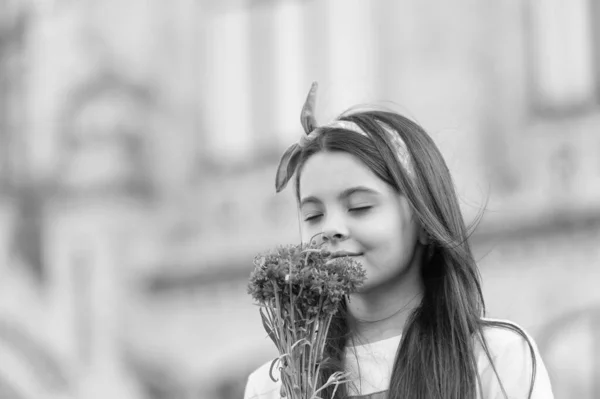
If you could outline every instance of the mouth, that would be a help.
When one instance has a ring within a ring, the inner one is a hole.
[[[337,251],[332,253],[331,252],[330,258],[335,259],[333,258],[348,257],[353,257],[362,256],[363,254],[361,253],[345,251]]]

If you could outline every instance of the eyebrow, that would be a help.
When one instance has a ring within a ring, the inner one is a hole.
[[[356,193],[363,193],[370,194],[379,195],[379,192],[370,188],[363,186],[352,187],[347,189],[343,191],[338,195],[338,199],[341,200],[347,198],[352,195]],[[303,198],[299,206],[301,207],[309,203],[319,203],[321,202],[317,197],[313,196]]]

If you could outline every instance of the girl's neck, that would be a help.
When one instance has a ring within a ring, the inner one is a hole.
[[[393,279],[389,283],[366,292],[360,292],[352,294],[347,302],[348,322],[353,344],[357,345],[375,342],[402,334],[407,320],[413,310],[421,304],[424,288],[418,260],[417,264],[412,264],[407,273],[397,279]]]

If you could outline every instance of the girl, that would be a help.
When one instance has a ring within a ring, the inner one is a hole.
[[[510,322],[484,318],[485,311],[480,279],[449,171],[436,145],[421,127],[401,115],[386,111],[366,111],[344,114],[330,124],[318,127],[313,115],[316,87],[313,83],[302,113],[302,124],[306,133],[284,153],[277,172],[276,188],[279,193],[294,175],[303,241],[318,236],[329,251],[355,257],[366,270],[367,280],[358,292],[350,296],[330,327],[324,355],[332,360],[322,370],[322,382],[336,371],[349,371],[351,382],[339,386],[334,398],[387,399],[552,399],[553,395],[547,373],[534,342],[521,328]],[[270,361],[249,376],[244,399],[274,399],[280,397],[280,381],[274,382],[269,375]],[[321,396],[325,399],[332,398],[333,388]]]

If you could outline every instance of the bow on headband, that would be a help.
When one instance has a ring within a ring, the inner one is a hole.
[[[276,191],[277,193],[284,189],[296,170],[302,149],[321,134],[324,132],[325,128],[339,128],[355,132],[368,138],[371,137],[355,123],[350,121],[336,120],[319,128],[314,114],[314,109],[316,101],[317,82],[313,82],[303,107],[301,114],[301,121],[304,131],[298,142],[290,146],[284,153],[281,158],[276,175]],[[414,178],[414,171],[407,148],[398,133],[393,131],[390,127],[385,124],[378,121],[378,124],[382,127],[391,143],[396,157],[410,178]]]
[[[283,190],[293,175],[297,166],[301,150],[312,139],[317,135],[317,123],[314,114],[314,107],[316,100],[316,91],[318,86],[316,82],[313,82],[302,110],[301,115],[301,121],[305,134],[302,134],[298,143],[291,145],[283,154],[278,167],[276,175],[276,192]],[[310,137],[312,133],[313,137]]]

